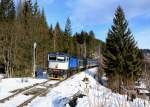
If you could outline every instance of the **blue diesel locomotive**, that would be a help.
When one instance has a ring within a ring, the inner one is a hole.
[[[75,74],[78,69],[82,69],[92,67],[97,66],[97,60],[89,59],[80,59],[76,57],[69,56],[68,54],[62,53],[49,53],[48,56],[48,68],[47,72],[49,79],[60,79],[58,80],[66,78],[67,76],[73,74],[74,72]]]

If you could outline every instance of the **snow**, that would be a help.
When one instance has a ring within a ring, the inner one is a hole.
[[[0,74],[0,81],[3,79],[3,75]]]
[[[26,106],[29,107],[70,107],[69,103],[73,98],[74,95],[82,94],[84,96],[77,98],[76,103],[76,107],[150,107],[150,102],[139,98],[136,98],[133,102],[125,100],[127,99],[127,96],[125,95],[121,95],[117,93],[114,93],[109,89],[99,84],[93,77],[98,68],[91,68],[93,69],[89,69],[84,72],[79,73],[66,80],[61,83],[56,87],[49,89],[49,93],[45,96],[41,97],[38,97]],[[43,80],[33,79],[29,78],[27,83],[25,82],[22,83],[21,79],[13,78],[15,79],[3,79],[1,83],[0,81],[0,100],[4,95],[6,96],[11,93],[8,92],[8,91],[27,86],[35,83],[45,81]],[[16,98],[6,103],[2,104],[0,104],[0,107],[14,107],[16,106],[21,102],[30,97],[31,96],[27,96],[21,95]],[[88,80],[87,82],[83,81],[85,77],[89,79]],[[49,84],[53,84],[57,81],[50,81]],[[3,96],[2,94],[3,92]]]
[[[135,87],[138,89],[139,89],[139,93],[145,94],[149,94],[150,92],[148,91],[146,86],[144,82],[140,81],[140,85]]]
[[[32,97],[31,96],[27,96],[20,94],[20,95],[16,97],[9,101],[6,101],[6,103],[0,103],[0,107],[15,107],[19,105],[28,99]]]
[[[6,79],[2,79],[0,82],[0,99],[6,98],[8,96],[14,94],[9,91],[11,91],[25,87],[29,86],[36,83],[40,83],[46,80],[42,79],[38,79],[28,78],[4,78]],[[3,104],[4,103],[0,103],[0,107],[15,107],[15,104],[16,106],[19,102],[23,101],[22,102],[30,96],[26,96],[21,94],[20,95],[14,98],[14,99]]]
[[[76,107],[89,107],[89,102],[87,101],[89,101],[87,97],[82,97],[84,98],[80,98],[77,100],[77,104]]]
[[[31,102],[28,106],[29,107],[42,107],[40,106],[47,107],[70,107],[69,104],[69,102],[72,98],[72,96],[79,92],[80,92],[86,95],[81,98],[78,98],[76,107],[150,107],[150,102],[138,98],[133,101],[133,102],[125,100],[127,99],[127,96],[125,95],[121,95],[117,93],[113,93],[110,89],[104,87],[98,83],[97,82],[90,74],[91,74],[98,69],[96,68],[92,69],[90,69],[85,72],[82,72],[74,76],[63,82],[56,87],[50,90],[47,96],[45,97],[38,98]],[[90,80],[89,81],[86,87],[86,85],[84,81],[83,82],[84,77],[86,77]],[[93,71],[90,73],[88,72]]]
[[[143,93],[148,94],[150,93],[148,90],[139,90],[139,93]]]
[[[140,81],[140,85],[138,86],[135,87],[137,88],[146,88],[146,86],[144,82]]]
[[[45,81],[45,79],[40,79],[26,78],[5,78],[7,79],[2,79],[2,81],[0,83],[0,93],[2,93],[12,91],[16,89],[17,89],[29,86],[33,84],[38,83]],[[0,97],[1,99],[1,95]]]

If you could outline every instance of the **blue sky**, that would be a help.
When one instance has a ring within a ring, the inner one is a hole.
[[[134,37],[137,42],[139,47],[142,48],[146,48],[150,49],[150,0],[37,0],[41,8],[44,8],[47,20],[49,25],[51,24],[54,26],[58,20],[63,30],[67,17],[71,17],[70,18],[72,22],[72,28],[73,32],[78,32],[82,30],[82,29],[88,31],[92,30],[96,33],[96,38],[100,39],[104,41],[106,40],[108,30],[111,26],[115,11],[118,5],[120,5],[124,10],[127,19],[129,23],[129,27],[130,27],[133,33]]]

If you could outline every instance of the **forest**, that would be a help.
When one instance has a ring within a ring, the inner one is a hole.
[[[69,54],[69,55],[83,58],[84,57],[90,58],[94,58],[99,55],[98,54],[100,50],[99,49],[105,44],[100,40],[96,39],[95,36],[94,32],[92,30],[88,32],[84,31],[73,33],[72,30],[71,22],[70,18],[66,19],[66,22],[65,29],[62,29],[59,24],[59,22],[57,22],[55,26],[49,25],[47,22],[46,17],[44,11],[44,9],[40,9],[39,5],[38,5],[37,1],[33,3],[31,0],[26,0],[23,2],[20,0],[20,2],[16,5],[13,0],[1,0],[0,5],[0,64],[4,64],[6,69],[7,75],[9,75],[9,77],[24,76],[30,76],[32,75],[33,63],[33,45],[36,41],[37,45],[36,52],[36,63],[37,67],[40,67],[46,69],[47,67],[47,54],[50,52],[63,52]]]

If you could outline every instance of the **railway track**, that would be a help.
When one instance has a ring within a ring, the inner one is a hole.
[[[48,81],[45,81],[41,83],[37,83],[23,88],[17,89],[10,92],[15,93],[13,94],[8,96],[2,99],[0,99],[0,103],[4,103],[5,101],[9,101],[9,99],[13,98],[19,94],[23,93],[24,92],[37,86],[40,85],[44,84],[50,81],[51,80],[46,80]]]
[[[10,101],[11,102],[20,95],[30,96],[27,98],[26,98],[24,102],[20,104],[16,104],[18,105],[15,107],[22,107],[26,106],[33,100],[37,97],[40,96],[45,96],[49,91],[51,89],[55,87],[62,82],[67,79],[69,78],[66,78],[66,79],[59,81],[55,81],[57,82],[52,84],[47,82],[51,82],[51,80],[48,80],[41,83],[37,83],[30,86],[18,89],[11,91],[11,92],[15,93],[7,97],[0,100],[0,102],[2,105]],[[38,88],[41,87],[43,88]]]
[[[18,107],[22,107],[26,106],[37,97],[39,96],[43,96],[47,94],[49,91],[49,89],[51,89],[55,87],[65,80],[67,79],[65,79],[63,80],[58,82],[54,84],[50,85],[46,87],[46,90],[44,90],[44,89],[37,93],[35,95],[28,99],[24,102],[17,106]]]
[[[22,107],[26,106],[33,101],[36,97],[41,96],[45,96],[50,90],[51,89],[57,86],[62,82],[75,75],[72,75],[68,77],[63,80],[61,80],[58,82],[54,84],[51,84],[45,88],[47,89],[45,91],[44,89],[40,91],[30,98],[25,101],[16,107]],[[77,72],[77,74],[78,74],[78,73]]]
[[[29,103],[31,103],[35,98],[39,96],[45,96],[49,92],[50,89],[54,88],[54,87],[58,86],[60,83],[68,79],[68,78],[72,77],[71,76],[64,79],[64,80],[62,80],[54,84],[50,84],[49,86],[47,86],[45,91],[44,89],[35,94],[35,95],[28,99],[16,107],[24,107],[24,106],[27,106]],[[73,75],[72,75],[73,76]]]

